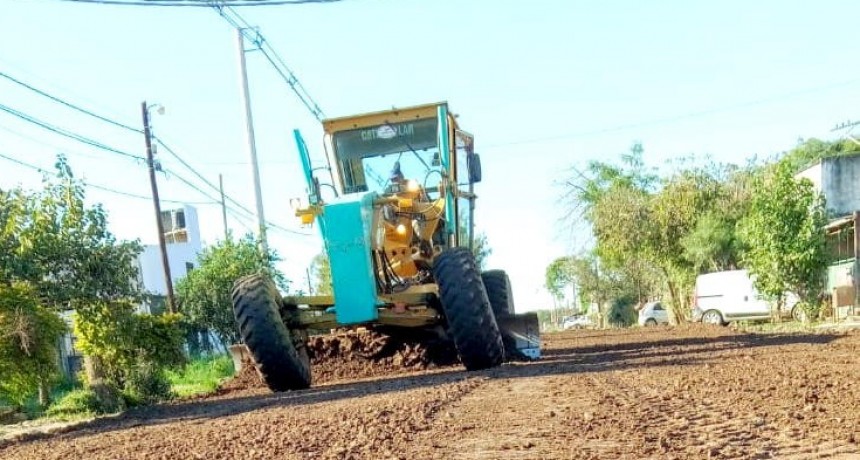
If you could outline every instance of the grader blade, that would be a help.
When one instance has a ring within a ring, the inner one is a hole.
[[[501,332],[508,360],[520,359],[531,360],[535,360],[540,358],[540,345],[539,322],[537,314],[533,312],[531,313],[509,315],[499,315],[496,319]]]

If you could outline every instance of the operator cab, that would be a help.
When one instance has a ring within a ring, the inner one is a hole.
[[[481,180],[480,161],[474,150],[474,139],[472,135],[459,129],[455,116],[448,112],[447,103],[442,102],[406,108],[324,120],[327,155],[335,188],[340,195],[374,192],[381,196],[395,195],[405,188],[420,189],[428,202],[444,198],[443,221],[457,225],[449,225],[446,231],[453,245],[471,246],[474,200],[473,185]],[[396,170],[403,179],[399,184],[394,179]]]

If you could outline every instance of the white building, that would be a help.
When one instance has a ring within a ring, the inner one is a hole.
[[[797,174],[796,178],[805,178],[811,181],[816,191],[823,194],[825,198],[828,215],[834,217],[839,217],[849,215],[860,208],[860,153],[824,158]]]
[[[171,276],[174,285],[188,273],[193,268],[202,249],[199,226],[198,216],[195,208],[187,205],[179,209],[168,210],[162,211],[162,219],[165,235],[165,240]],[[144,291],[151,294],[162,296],[166,295],[166,286],[160,249],[158,244],[144,246],[143,251],[138,258],[138,264],[139,274]]]

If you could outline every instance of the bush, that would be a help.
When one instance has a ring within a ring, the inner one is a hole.
[[[135,406],[151,404],[170,399],[173,395],[170,383],[166,377],[163,369],[151,363],[142,363],[130,372],[122,393],[123,398],[128,406]]]
[[[634,308],[632,299],[623,298],[613,300],[607,313],[607,323],[612,326],[617,327],[627,327],[635,324],[637,317],[637,313]]]
[[[41,305],[33,289],[26,283],[13,283],[9,285],[0,285],[0,377],[0,398],[20,407],[37,391],[40,384],[46,386],[55,380],[59,373],[57,343],[67,329],[65,323],[57,314]]]
[[[77,312],[75,316],[75,329],[80,349],[87,355],[98,361],[100,369],[109,384],[121,390],[125,397],[135,403],[148,403],[164,399],[169,396],[169,386],[164,375],[164,368],[171,366],[178,366],[184,363],[184,357],[182,353],[183,333],[180,323],[180,315],[170,314],[157,316],[135,313],[134,306],[128,303],[116,302],[96,305]]]

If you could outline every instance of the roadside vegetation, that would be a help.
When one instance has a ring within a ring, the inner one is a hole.
[[[0,424],[43,416],[66,419],[118,412],[131,407],[213,391],[221,380],[232,373],[232,362],[226,355],[226,346],[237,341],[228,292],[237,277],[262,271],[270,273],[284,289],[288,281],[272,267],[277,258],[274,253],[262,254],[252,237],[228,238],[204,250],[193,273],[177,286],[179,301],[176,313],[165,312],[163,300],[142,290],[135,262],[143,247],[138,241],[121,241],[108,231],[108,216],[100,205],[87,205],[84,184],[74,175],[64,156],[59,156],[53,174],[45,173],[42,189],[33,191],[20,189],[0,190],[0,377]],[[75,347],[85,355],[84,370],[68,382],[61,372],[59,342],[70,333],[75,334]]]
[[[647,165],[643,146],[636,144],[616,162],[594,161],[576,169],[564,185],[564,218],[591,231],[594,238],[593,249],[581,253],[556,259],[546,268],[546,287],[561,302],[575,283],[577,289],[574,310],[585,310],[591,305],[597,305],[603,326],[626,326],[636,321],[629,314],[633,306],[654,299],[662,299],[669,308],[671,322],[684,321],[689,315],[696,275],[709,272],[745,268],[754,276],[757,290],[777,303],[785,292],[797,293],[808,318],[812,321],[818,318],[826,278],[827,252],[822,228],[827,218],[823,198],[814,192],[811,182],[793,177],[803,168],[822,158],[859,152],[860,148],[849,141],[827,142],[811,139],[769,161],[752,161],[745,165],[719,164],[697,161],[693,158],[678,162],[662,173]]]

